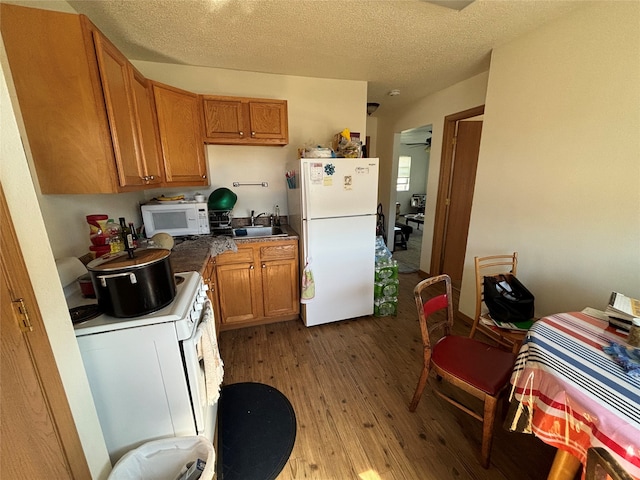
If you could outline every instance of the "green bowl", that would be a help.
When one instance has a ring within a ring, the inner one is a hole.
[[[237,199],[237,195],[233,192],[227,188],[222,187],[217,189],[212,192],[208,199],[208,206],[209,210],[231,210],[236,203]]]

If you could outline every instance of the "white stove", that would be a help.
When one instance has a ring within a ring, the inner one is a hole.
[[[129,318],[118,318],[103,314],[91,319],[75,324],[74,328],[77,337],[110,331],[168,322],[175,322],[175,326],[179,340],[184,340],[191,335],[201,314],[203,306],[207,298],[206,294],[207,286],[203,283],[199,272],[184,272],[175,275],[177,292],[173,301],[164,308],[145,315]],[[82,297],[79,287],[68,293],[67,302],[69,308],[88,305],[97,304],[97,299]]]
[[[222,366],[217,349],[213,312],[206,294],[206,287],[197,271],[176,274],[176,296],[168,306],[148,314],[131,318],[117,318],[102,314],[74,325],[75,332],[110,458],[114,464],[122,455],[148,441],[167,437],[201,435],[213,442],[217,417],[217,389],[213,392],[207,389],[211,383],[219,387],[222,381]],[[58,267],[69,308],[98,303],[96,299],[83,297],[76,282],[66,280],[79,277],[76,263],[66,274],[61,273],[64,268]],[[206,369],[202,354],[209,350],[207,360],[214,359],[220,371]]]

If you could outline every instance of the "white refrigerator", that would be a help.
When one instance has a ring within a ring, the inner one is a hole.
[[[296,177],[287,181],[289,224],[300,234],[301,278],[306,264],[312,274],[315,291],[314,297],[302,303],[301,313],[306,327],[373,314],[376,218],[379,162],[377,158],[325,158],[317,159],[303,158],[287,165],[288,174]]]

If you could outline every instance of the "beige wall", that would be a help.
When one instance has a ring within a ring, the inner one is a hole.
[[[5,75],[6,61],[4,48],[0,48],[0,180],[2,184],[25,261],[42,316],[77,428],[93,478],[106,478],[111,467],[86,376],[57,273],[51,248],[47,239],[43,217],[40,211],[34,185],[31,179],[10,98]]]
[[[493,51],[487,94],[485,116],[461,297],[461,310],[468,315],[472,315],[475,296],[473,288],[473,256],[518,250],[520,259],[519,276],[535,295],[537,315],[582,309],[587,306],[604,309],[612,289],[637,298],[640,294],[640,2],[599,2],[554,22]]]

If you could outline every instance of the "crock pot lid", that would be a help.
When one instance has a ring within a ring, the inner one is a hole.
[[[87,265],[87,269],[91,271],[112,271],[126,269],[134,269],[144,267],[162,260],[170,256],[171,250],[159,248],[149,248],[147,249],[138,249],[134,250],[134,258],[129,258],[128,253],[125,251],[100,257],[92,261]]]

